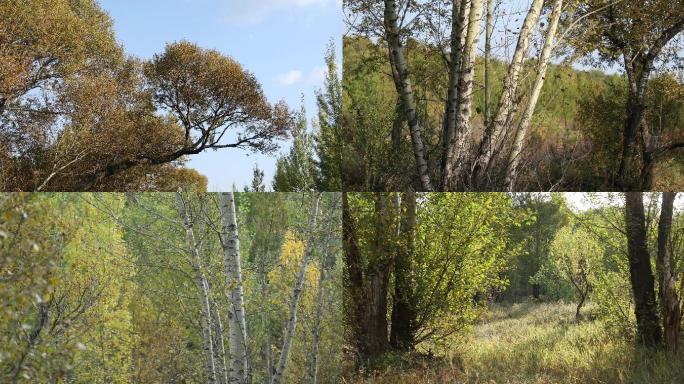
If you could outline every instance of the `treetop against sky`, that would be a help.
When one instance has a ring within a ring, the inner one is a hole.
[[[328,43],[333,39],[339,51],[342,45],[338,41],[342,34],[341,0],[264,0],[254,1],[232,0],[153,0],[144,2],[132,0],[101,0],[100,4],[113,18],[117,38],[128,54],[148,59],[162,50],[166,43],[187,40],[205,48],[215,49],[235,59],[256,76],[270,102],[274,103],[282,99],[293,109],[298,110],[303,94],[307,113],[312,118],[316,112],[314,91],[322,87],[325,74],[324,54]],[[276,157],[250,153],[238,150],[205,151],[191,158],[188,166],[207,176],[209,190],[229,190],[234,184],[239,188],[250,183],[254,163],[265,171],[265,180],[271,180],[275,171]],[[282,143],[281,151],[286,152],[290,144]]]

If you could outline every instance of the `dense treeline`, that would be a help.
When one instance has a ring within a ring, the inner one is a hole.
[[[650,0],[638,2],[535,0],[520,4],[504,0],[444,1],[438,0],[398,1],[345,0],[345,10],[348,32],[344,42],[344,114],[347,190],[497,191],[536,190],[675,190],[682,182],[682,114],[681,39],[684,28],[684,5],[679,1]],[[573,70],[576,63],[619,73],[614,75]]]
[[[684,264],[683,253],[684,217],[675,205],[675,193],[589,194],[581,209],[568,203],[563,194],[523,193],[514,194],[492,193],[359,193],[343,195],[343,243],[345,255],[345,313],[347,324],[347,341],[354,352],[349,376],[365,375],[377,382],[400,380],[471,382],[595,382],[676,382],[684,377],[680,350],[681,300],[684,288]],[[508,321],[517,323],[496,329],[496,323]]]
[[[47,382],[58,383],[294,383],[336,383],[341,364],[342,334],[338,326],[342,314],[340,244],[339,238],[340,196],[336,194],[232,194],[167,193],[163,194],[9,194],[0,195],[0,340],[0,381],[11,383]]]

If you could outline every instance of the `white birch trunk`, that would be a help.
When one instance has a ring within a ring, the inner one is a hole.
[[[186,241],[191,257],[191,266],[195,275],[196,282],[200,295],[200,300],[202,315],[201,321],[202,337],[205,360],[205,373],[208,383],[215,383],[216,379],[216,373],[212,335],[212,320],[209,296],[209,287],[205,276],[201,268],[199,251],[193,228],[193,223],[188,212],[186,204],[181,193],[177,192],[177,199],[180,217],[183,219],[183,224],[186,234]]]
[[[216,368],[218,379],[221,384],[228,384],[228,380],[225,356],[226,356],[224,339],[223,335],[224,331],[217,303],[213,300],[211,300],[215,328],[214,333],[214,350],[215,354]]]
[[[238,232],[234,198],[234,194],[230,192],[222,192],[220,196],[220,207],[222,222],[221,243],[223,250],[227,295],[229,303],[228,317],[229,335],[229,383],[234,384],[242,384],[247,383],[249,375],[249,369],[247,349],[247,336],[244,309],[244,302]]]
[[[518,174],[518,169],[524,141],[545,80],[546,74],[548,68],[562,10],[563,0],[555,0],[549,22],[549,26],[546,35],[544,44],[538,64],[537,77],[517,131],[515,137],[512,150],[511,150],[507,164],[505,186],[508,191],[514,191],[515,185]]]
[[[323,314],[323,309],[325,302],[325,295],[327,286],[328,274],[334,263],[331,259],[330,250],[330,243],[334,233],[333,226],[335,222],[334,218],[330,217],[328,221],[328,231],[324,251],[321,257],[319,273],[318,288],[316,302],[316,309],[312,342],[312,347],[308,374],[309,378],[308,382],[312,384],[317,384],[318,374],[318,359],[321,334],[321,326]],[[331,209],[331,217],[334,213],[334,209]]]
[[[316,224],[316,218],[318,214],[318,209],[320,197],[320,193],[316,193],[310,209],[306,233],[307,238],[305,246],[304,253],[296,279],[291,301],[290,300],[288,318],[285,331],[285,336],[279,360],[272,377],[271,384],[279,384],[282,379],[284,371],[286,367],[297,323],[297,313],[298,305],[302,295],[302,290],[305,279],[307,266],[313,250],[314,240],[314,228]]]
[[[491,110],[490,106],[491,102],[491,92],[492,88],[491,79],[491,43],[493,28],[493,22],[494,0],[486,0],[487,2],[486,8],[485,35],[484,67],[484,124],[485,126],[489,125]]]
[[[448,160],[452,143],[456,130],[456,120],[458,105],[458,90],[463,54],[462,49],[467,31],[465,27],[469,0],[452,0],[452,22],[450,40],[450,49],[449,80],[444,120],[443,146],[440,190],[447,190],[447,182],[451,179],[453,171],[452,164]]]
[[[510,119],[514,109],[514,101],[518,90],[520,74],[523,68],[524,60],[528,50],[530,40],[535,26],[539,19],[544,0],[533,0],[532,4],[521,27],[515,51],[506,76],[496,115],[490,125],[486,128],[484,137],[480,146],[478,162],[479,172],[486,172],[490,166],[495,151],[499,149],[505,128],[510,124]]]
[[[403,109],[408,122],[413,147],[414,155],[422,187],[424,191],[432,191],[433,189],[430,179],[424,146],[421,135],[421,129],[416,109],[409,73],[408,65],[400,39],[399,32],[397,6],[395,0],[385,0],[384,20],[385,26],[386,38],[392,62],[395,66],[397,77],[395,84],[403,105]]]
[[[470,5],[466,38],[465,40],[461,72],[458,89],[458,107],[456,125],[456,133],[454,136],[454,141],[450,147],[448,162],[453,164],[451,168],[455,168],[454,176],[459,177],[468,159],[470,152],[470,139],[472,135],[472,106],[475,53],[480,29],[483,7],[483,0],[471,0]],[[457,189],[457,184],[452,175],[451,180],[447,180],[447,190]]]

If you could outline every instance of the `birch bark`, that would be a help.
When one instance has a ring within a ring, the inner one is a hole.
[[[191,266],[194,273],[197,286],[199,288],[202,316],[201,321],[203,348],[205,357],[205,366],[204,368],[207,382],[212,384],[216,382],[216,372],[214,356],[212,330],[212,321],[209,294],[209,286],[200,264],[200,255],[193,227],[193,222],[188,211],[186,203],[181,193],[177,192],[176,196],[179,209],[179,214],[183,221],[183,226],[185,231],[186,241],[191,258]]]
[[[224,192],[220,194],[219,201],[222,222],[221,241],[226,282],[227,295],[229,303],[228,319],[229,333],[229,379],[231,384],[243,384],[248,382],[249,370],[247,347],[247,336],[244,312],[244,297],[242,279],[238,232],[234,196],[233,192]]]
[[[519,78],[523,67],[525,56],[528,50],[529,44],[534,27],[539,19],[544,0],[533,0],[530,8],[521,27],[515,51],[506,76],[504,82],[503,91],[498,106],[496,115],[490,125],[486,127],[484,135],[480,145],[476,167],[478,173],[486,172],[490,166],[494,155],[494,151],[499,149],[504,131],[510,121],[510,117],[515,107],[514,102],[519,84]]]
[[[453,164],[451,168],[455,168],[454,175],[450,175],[451,180],[447,180],[449,190],[453,190],[458,188],[457,181],[454,176],[459,177],[466,166],[470,152],[470,141],[472,134],[472,106],[475,54],[482,16],[483,6],[483,0],[471,0],[470,5],[466,37],[464,45],[464,50],[459,79],[458,94],[458,108],[456,122],[456,130],[453,141],[449,147],[448,163]]]
[[[464,33],[466,32],[465,25],[469,0],[452,0],[452,22],[450,40],[449,82],[446,102],[442,143],[442,156],[440,190],[447,190],[447,181],[451,179],[453,170],[448,160],[451,145],[456,129],[456,120],[458,105],[458,87],[459,83],[462,58],[462,49],[465,38]]]
[[[395,80],[395,85],[402,102],[403,109],[408,122],[412,143],[414,155],[421,184],[424,191],[432,191],[433,189],[430,179],[424,146],[421,134],[421,128],[416,109],[413,91],[409,77],[409,70],[408,65],[400,39],[399,32],[397,5],[395,0],[385,0],[384,18],[386,37],[390,55],[390,61],[394,64],[397,76]]]
[[[218,306],[214,299],[210,301],[212,309],[213,322],[214,326],[213,333],[213,345],[215,357],[217,378],[220,384],[227,384],[228,382],[225,355],[225,348],[223,323],[222,323]]]
[[[514,139],[513,147],[509,155],[504,185],[507,190],[512,192],[515,188],[515,185],[518,174],[518,168],[525,138],[542,88],[544,84],[547,71],[561,14],[563,2],[562,0],[555,0],[549,22],[549,26],[546,35],[544,44],[538,65],[537,76],[530,96]]]
[[[304,253],[296,279],[292,297],[289,307],[289,313],[285,331],[285,336],[279,360],[272,377],[271,384],[279,384],[282,379],[284,371],[286,367],[294,335],[296,329],[298,304],[301,298],[305,275],[309,260],[313,251],[314,239],[314,229],[318,212],[320,193],[316,193],[310,209],[306,233],[307,240],[305,246]]]

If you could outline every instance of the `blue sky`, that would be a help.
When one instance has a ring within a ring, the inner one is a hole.
[[[343,32],[341,0],[100,0],[100,4],[114,19],[116,34],[128,54],[146,59],[162,51],[166,43],[185,39],[206,48],[216,49],[234,58],[259,79],[271,103],[283,99],[294,109],[298,110],[302,92],[309,119],[316,114],[314,91],[322,86],[324,75],[324,53],[331,38],[335,40],[338,50],[338,61],[341,61],[341,36]],[[267,183],[269,187],[275,170],[275,157],[259,155],[240,150],[227,149],[193,156],[188,165],[207,176],[210,190],[228,190],[235,184],[240,189],[251,181],[253,167],[255,163],[265,171]],[[286,151],[288,144],[284,143],[282,151]]]

